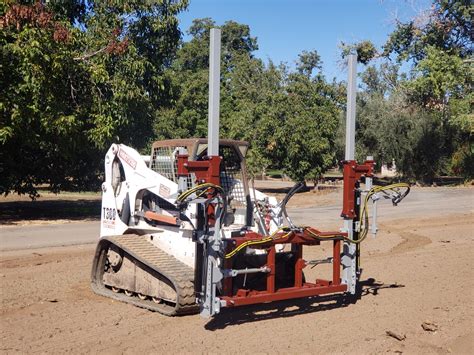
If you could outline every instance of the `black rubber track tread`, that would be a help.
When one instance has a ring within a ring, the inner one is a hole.
[[[194,270],[151,243],[146,236],[131,234],[127,235],[102,237],[98,244],[93,265],[91,286],[95,293],[102,295],[170,316],[190,314],[198,313],[199,309],[195,302],[194,287]],[[141,300],[137,297],[129,297],[121,293],[114,293],[103,284],[101,276],[105,266],[101,261],[105,260],[103,255],[110,247],[110,245],[114,245],[128,255],[128,257],[146,266],[170,281],[177,293],[176,297],[177,301],[175,305],[167,304],[156,304],[149,300]]]

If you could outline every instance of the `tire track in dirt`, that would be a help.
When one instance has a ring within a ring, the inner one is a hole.
[[[15,256],[15,251],[0,252],[0,270],[5,270],[19,268],[28,268],[36,266],[58,263],[69,261],[77,260],[90,255],[91,262],[93,255],[93,248],[69,247],[64,247],[52,251],[51,248],[42,248],[20,251]]]
[[[431,239],[425,236],[404,230],[396,229],[392,228],[393,231],[403,239],[403,241],[397,245],[390,249],[390,251],[386,254],[397,254],[404,253],[411,250],[420,248],[433,242]]]
[[[440,229],[445,228],[451,224],[455,219],[458,226],[466,225],[470,225],[472,222],[474,214],[472,213],[466,213],[462,214],[456,214],[439,218],[436,221],[430,218],[426,218],[411,220],[401,220],[395,225],[404,225],[404,228],[395,228],[393,222],[389,224],[381,224],[381,229],[394,233],[402,238],[402,242],[391,248],[390,251],[379,254],[377,255],[384,256],[390,254],[396,254],[405,253],[412,250],[421,248],[433,242],[431,238],[414,232],[420,227],[424,227],[427,225],[432,228],[439,227]]]
[[[377,252],[373,252],[370,257],[385,257],[389,255],[399,254],[421,248],[432,243],[433,242],[430,238],[423,235],[408,231],[409,227],[408,225],[406,229],[396,228],[391,225],[386,225],[380,224],[380,228],[390,234],[400,237],[402,241],[388,250],[388,251]]]

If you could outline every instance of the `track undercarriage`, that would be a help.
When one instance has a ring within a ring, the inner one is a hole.
[[[150,241],[150,236],[143,236],[132,234],[107,237],[101,239],[97,247],[92,272],[92,288],[98,294],[105,296],[170,316],[196,313],[198,308],[195,302],[194,289],[194,274],[192,269],[155,246]]]
[[[197,313],[200,309],[195,301],[194,284],[194,271],[184,264],[155,246],[150,241],[150,236],[144,235],[129,234],[102,238],[97,247],[92,272],[92,288],[97,294],[128,303],[169,316],[183,315]],[[288,287],[294,283],[294,268],[295,256],[292,252],[279,253],[276,262],[278,272],[276,281],[277,287]],[[252,274],[247,276],[243,275],[236,278],[233,286],[235,292],[239,288],[248,288],[262,291],[266,286],[265,275]],[[247,254],[242,254],[234,261],[234,267],[262,267],[265,263],[265,255]]]

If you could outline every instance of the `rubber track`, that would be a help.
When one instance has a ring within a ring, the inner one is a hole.
[[[199,309],[195,302],[194,287],[194,270],[151,243],[146,236],[132,235],[126,235],[106,237],[101,238],[97,247],[96,255],[92,272],[92,288],[96,293],[144,308],[170,316],[189,314],[196,313]],[[120,249],[132,259],[145,265],[169,280],[174,287],[177,293],[176,297],[177,301],[174,306],[166,303],[157,304],[150,300],[141,300],[137,297],[129,297],[121,293],[114,293],[103,284],[101,274],[97,272],[97,268],[104,268],[105,265],[99,265],[100,255],[110,247],[111,243]]]

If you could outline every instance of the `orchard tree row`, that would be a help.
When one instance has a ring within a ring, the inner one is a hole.
[[[294,180],[316,180],[330,167],[336,166],[343,157],[345,97],[345,83],[329,80],[323,74],[323,65],[316,49],[295,54],[296,66],[263,61],[254,55],[259,46],[248,26],[231,21],[219,25],[209,18],[195,20],[187,31],[189,40],[184,41],[177,15],[188,7],[188,0],[147,0],[117,1],[51,0],[47,2],[7,1],[0,5],[0,42],[1,60],[0,83],[0,193],[26,193],[36,197],[38,185],[48,184],[53,191],[97,189],[100,184],[103,156],[111,143],[120,141],[147,154],[154,139],[205,137],[207,133],[208,63],[209,28],[219,26],[222,30],[221,95],[221,137],[248,140],[251,146],[248,161],[252,173],[257,174],[270,169],[281,169]],[[437,175],[456,174],[470,178],[474,175],[472,63],[472,24],[469,1],[435,0],[429,12],[406,23],[399,23],[382,48],[376,48],[368,41],[352,44],[341,44],[341,62],[348,53],[357,52],[361,71],[357,106],[357,153],[360,159],[369,154],[385,164],[395,160],[404,177],[429,182]],[[411,68],[408,72],[400,69],[405,62]]]

